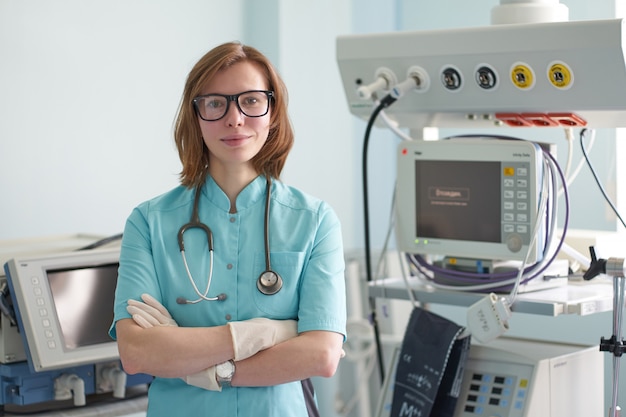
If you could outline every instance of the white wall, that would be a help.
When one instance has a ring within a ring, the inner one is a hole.
[[[0,239],[8,239],[84,232],[108,235],[121,232],[127,215],[137,203],[165,191],[178,183],[179,161],[172,138],[172,127],[186,75],[197,59],[209,49],[219,43],[241,37],[241,1],[180,0],[0,0],[0,196]]]
[[[354,237],[361,229],[361,223],[355,222],[355,212],[361,210],[358,197],[360,189],[355,189],[359,179],[353,176],[354,166],[359,163],[359,149],[354,148],[351,117],[346,104],[335,56],[335,44],[337,35],[350,31],[351,10],[349,1],[317,0],[299,1],[284,0],[280,2],[279,45],[280,57],[278,65],[289,88],[291,116],[296,135],[295,145],[285,167],[284,180],[328,201],[337,212],[342,222],[345,246],[358,247],[362,244]]]
[[[127,215],[136,204],[177,185],[180,165],[172,138],[172,126],[186,75],[193,64],[205,51],[222,42],[238,39],[257,47],[271,58],[283,76],[290,91],[290,112],[296,133],[296,144],[283,173],[283,180],[328,201],[338,213],[344,226],[344,238],[346,247],[360,246],[361,221],[353,215],[361,210],[354,175],[360,149],[354,149],[353,121],[346,106],[335,58],[335,37],[351,31],[350,3],[327,1],[292,2],[275,0],[257,1],[169,0],[0,0],[0,108],[3,117],[0,126],[0,196],[0,240],[82,232],[110,235],[121,232]]]

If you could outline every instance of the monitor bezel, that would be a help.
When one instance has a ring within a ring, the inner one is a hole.
[[[27,256],[10,259],[5,266],[9,288],[15,311],[19,329],[23,340],[28,363],[32,371],[37,372],[59,369],[75,366],[118,360],[119,354],[116,341],[107,342],[67,349],[64,342],[61,328],[47,276],[47,272],[63,269],[77,269],[92,268],[119,263],[119,249],[96,250],[59,253],[48,256]],[[42,313],[48,320],[45,326],[42,322]]]
[[[435,236],[416,236],[416,198],[416,186],[415,161],[503,162],[508,161],[524,162],[529,164],[529,204],[531,208],[530,225],[531,232],[535,228],[543,176],[542,149],[537,143],[524,140],[500,139],[484,137],[457,137],[432,141],[418,140],[401,142],[398,147],[395,233],[398,250],[406,253],[477,260],[512,261],[524,261],[529,250],[529,244],[523,244],[519,252],[512,252],[505,241],[489,242],[470,240],[443,239]],[[531,246],[528,256],[528,263],[535,263],[543,258],[545,232],[541,218],[539,231],[535,244]]]

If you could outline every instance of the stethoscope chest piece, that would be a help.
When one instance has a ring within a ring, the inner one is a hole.
[[[273,295],[280,291],[282,287],[283,283],[282,278],[275,271],[271,270],[265,270],[259,277],[257,281],[257,287],[260,292],[265,295]]]

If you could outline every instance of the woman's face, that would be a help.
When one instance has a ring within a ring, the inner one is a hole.
[[[206,121],[198,117],[199,122],[204,141],[209,151],[209,164],[210,170],[221,168],[231,169],[239,166],[252,167],[250,160],[257,154],[264,144],[268,137],[270,122],[270,110],[266,115],[259,117],[248,117],[241,112],[235,102],[230,102],[225,117],[215,121]],[[219,94],[232,95],[252,90],[267,90],[268,86],[265,76],[259,67],[253,63],[244,61],[218,72],[200,94],[205,95],[215,93]]]

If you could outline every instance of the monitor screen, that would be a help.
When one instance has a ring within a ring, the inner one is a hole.
[[[453,161],[425,161],[415,160],[416,200],[415,204],[416,228],[416,236],[446,239],[456,239],[486,242],[500,242],[501,238],[500,224],[501,218],[500,202],[501,196],[499,172],[501,168],[499,162]],[[471,218],[475,221],[466,221]]]
[[[110,342],[108,331],[113,319],[113,303],[117,278],[118,263],[86,267],[55,270],[51,270],[46,273],[56,314],[58,320],[65,349],[73,349]]]
[[[116,343],[107,334],[113,319],[113,307],[119,259],[119,249],[69,252],[40,257],[17,257],[8,261],[5,266],[10,291],[20,331],[23,337],[27,357],[32,370],[36,372],[86,364],[91,364],[119,359]]]
[[[531,245],[533,232],[536,224],[543,169],[541,149],[535,143],[519,140],[504,140],[481,138],[458,138],[438,141],[405,141],[399,147],[398,166],[396,221],[396,232],[399,249],[404,252],[481,260],[523,260],[530,249],[529,262],[536,262],[542,258],[543,239],[539,238],[536,245]],[[540,235],[545,233],[540,226]]]

